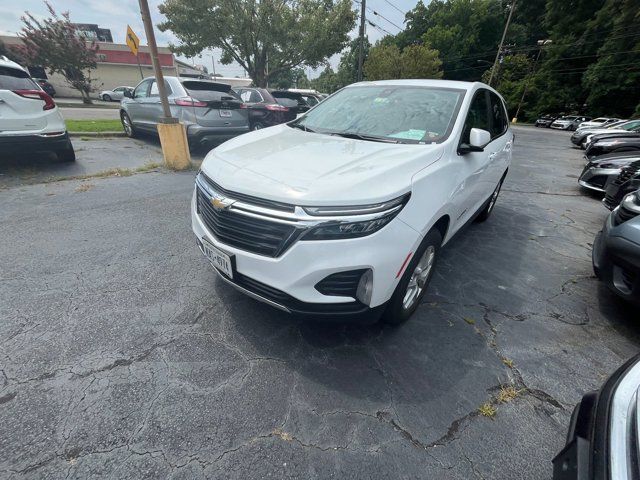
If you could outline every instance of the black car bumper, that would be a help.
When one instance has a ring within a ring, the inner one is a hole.
[[[615,227],[613,220],[615,214],[610,214],[606,221],[603,230],[598,233],[593,244],[592,258],[594,269],[600,279],[617,295],[630,302],[640,306],[640,245],[630,241],[622,237],[611,234],[611,230]]]
[[[55,136],[27,135],[0,135],[0,158],[5,154],[12,154],[23,153],[28,154],[42,152],[58,152],[69,148],[70,142],[67,131],[64,134]]]
[[[628,361],[612,375],[598,392],[590,392],[584,395],[582,399],[576,406],[572,414],[565,447],[553,460],[553,480],[613,480],[610,469],[611,442],[610,431],[613,412],[612,409],[614,397],[618,387],[624,378],[640,361],[640,356],[636,356]]]
[[[198,125],[189,125],[187,131],[187,135],[190,145],[215,145],[250,131],[248,123],[246,126],[236,127],[205,127]]]

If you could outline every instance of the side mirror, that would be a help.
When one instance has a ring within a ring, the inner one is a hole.
[[[476,128],[472,128],[470,132],[469,139],[469,144],[463,143],[458,147],[458,154],[464,154],[472,152],[483,152],[485,147],[491,140],[491,136],[490,132],[482,129]]]
[[[123,93],[123,96],[129,98],[133,98],[133,91],[130,89],[125,89]]]

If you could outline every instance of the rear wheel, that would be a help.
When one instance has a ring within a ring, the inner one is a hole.
[[[425,237],[410,261],[386,308],[382,318],[386,324],[398,325],[408,320],[418,307],[426,291],[434,271],[442,241],[442,237],[438,229],[432,229]]]
[[[495,189],[491,196],[486,205],[476,218],[476,221],[480,222],[484,222],[488,219],[492,212],[500,192],[504,180],[504,176],[498,184]]]
[[[105,94],[104,93],[103,98],[102,96],[103,101],[107,102],[111,102],[112,100],[110,96],[111,95]]]
[[[126,112],[122,112],[121,115],[121,121],[126,135],[130,138],[135,138],[139,135],[138,134],[132,123],[130,118]]]
[[[265,128],[265,125],[260,122],[253,123],[252,130],[259,130]]]

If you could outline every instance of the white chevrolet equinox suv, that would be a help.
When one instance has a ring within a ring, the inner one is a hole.
[[[491,214],[511,161],[514,138],[509,126],[504,100],[486,84],[436,80],[396,80],[357,83],[343,88],[294,121],[242,135],[215,148],[206,157],[197,176],[192,202],[192,226],[198,245],[222,279],[249,296],[287,312],[315,316],[378,318],[396,324],[407,320],[420,305],[442,248],[462,226],[474,219],[483,221]]]
[[[54,152],[61,161],[75,161],[75,153],[67,132],[64,120],[52,97],[45,92],[30,76],[26,69],[4,56],[0,56],[0,160],[6,155],[19,153]]]

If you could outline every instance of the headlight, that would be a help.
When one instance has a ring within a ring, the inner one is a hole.
[[[620,205],[625,209],[634,213],[640,215],[640,189],[638,191],[628,194],[624,197]]]
[[[311,216],[320,217],[324,216],[332,218],[311,228],[303,235],[302,240],[325,240],[355,238],[367,236],[379,230],[389,223],[402,209],[409,199],[410,193],[390,201],[377,204],[357,206],[321,207],[304,207],[305,212]]]

